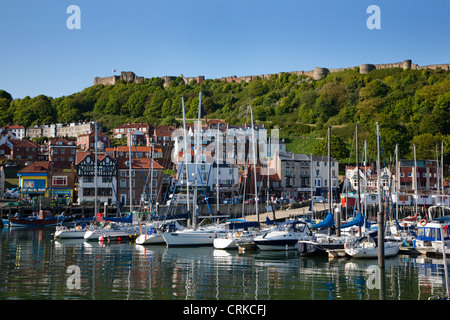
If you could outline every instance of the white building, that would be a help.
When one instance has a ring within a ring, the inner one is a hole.
[[[24,126],[20,125],[6,125],[0,129],[0,133],[6,130],[14,135],[16,139],[22,140],[26,135],[26,129]]]
[[[318,195],[327,196],[330,185],[329,180],[329,165],[327,156],[319,156],[313,155],[311,160],[312,160],[311,166],[312,170],[311,179],[313,183],[313,189],[315,190],[315,194]],[[333,197],[337,196],[338,192],[339,184],[339,162],[335,159],[331,157],[331,184],[333,193]]]

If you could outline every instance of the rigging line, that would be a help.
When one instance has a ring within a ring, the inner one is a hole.
[[[201,186],[202,184],[202,188],[204,192],[204,194],[208,208],[211,218],[212,216],[212,215],[209,203],[207,196],[206,191],[204,187],[202,178],[200,173],[200,169],[198,167],[197,169],[197,174],[199,175]],[[214,219],[212,219],[212,220],[214,224]]]
[[[153,213],[154,209],[154,208],[152,200],[152,195],[150,195],[148,188],[148,187],[145,175],[143,169],[142,164],[139,157],[138,156],[137,146],[135,144],[135,147],[136,157],[139,163],[143,177],[146,190],[149,197],[150,205],[151,203],[151,209]],[[150,168],[149,167],[150,171],[154,171],[152,170],[154,169]],[[153,161],[153,159],[149,159],[152,161]],[[130,164],[131,166],[133,165],[131,164]],[[131,141],[130,142],[131,144]]]

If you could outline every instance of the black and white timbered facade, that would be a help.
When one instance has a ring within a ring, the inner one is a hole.
[[[97,176],[95,173],[95,156],[88,154],[77,164],[78,184],[78,204],[95,202],[95,182],[97,179],[97,201],[101,204],[106,202],[109,204],[117,204],[117,161],[109,156],[99,156],[97,159]]]

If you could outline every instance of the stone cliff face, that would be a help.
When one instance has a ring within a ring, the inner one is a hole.
[[[440,64],[424,66],[419,66],[410,60],[405,60],[402,62],[384,64],[363,64],[359,66],[359,71],[362,75],[376,69],[398,68],[418,70],[429,69],[439,69],[450,70],[450,64]],[[132,72],[121,72],[121,76],[102,77],[104,78],[96,77],[94,79],[94,84],[112,85],[122,81],[128,83],[144,83],[144,77],[138,77]],[[312,78],[318,80],[326,76],[327,74],[342,71],[349,69],[353,69],[354,67],[341,68],[337,69],[321,68],[317,67],[311,71],[297,71],[285,72],[291,74],[304,75]],[[226,82],[242,82],[240,81],[248,82],[258,77],[262,79],[270,77],[281,73],[275,74],[264,74],[260,75],[236,77],[237,76],[223,77],[219,80]],[[203,83],[205,76],[190,77],[186,77],[181,74],[180,77],[186,85],[187,84],[194,80],[198,83]],[[164,86],[168,86],[171,81],[172,81],[178,78],[175,76],[163,76]]]

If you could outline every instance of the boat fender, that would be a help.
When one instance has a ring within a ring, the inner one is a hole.
[[[425,226],[427,224],[427,220],[426,219],[422,219],[419,223],[421,226]]]

